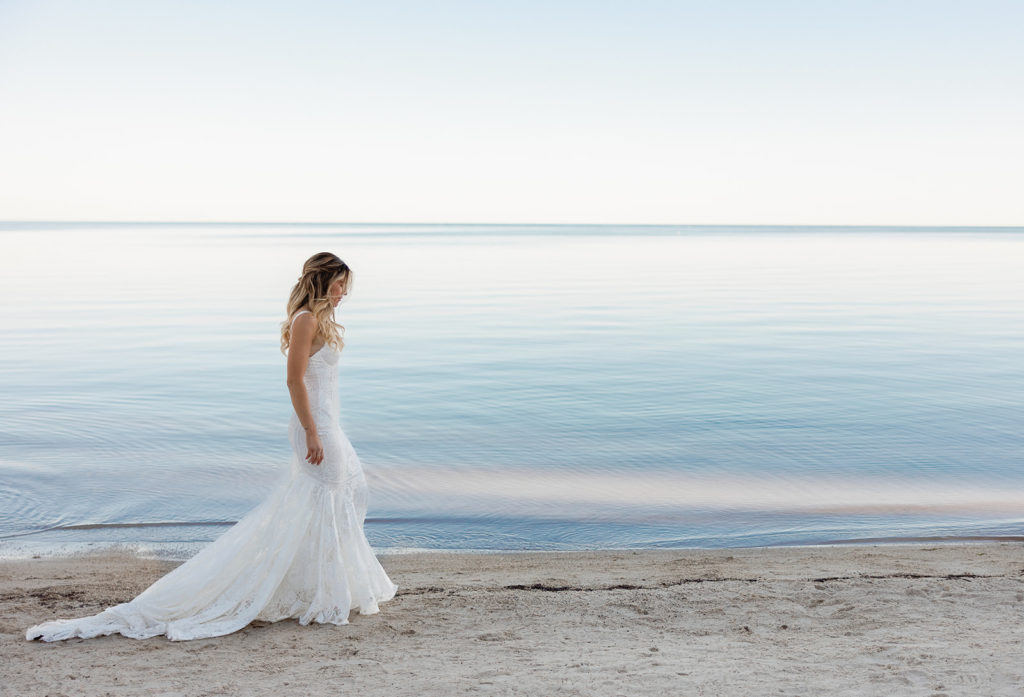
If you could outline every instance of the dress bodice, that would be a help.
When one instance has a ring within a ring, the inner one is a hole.
[[[322,358],[322,362],[332,366],[336,366],[340,357],[340,352],[332,346],[325,343],[321,348],[316,351],[313,355],[309,356],[309,365],[307,365],[307,373],[310,371],[315,359]]]
[[[304,379],[315,421],[320,428],[338,421],[340,415],[337,366],[340,358],[340,351],[325,342],[317,351],[308,358]],[[310,311],[303,310],[297,313],[294,317]]]

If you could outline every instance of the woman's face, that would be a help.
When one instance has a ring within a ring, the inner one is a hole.
[[[342,278],[334,281],[329,287],[329,296],[333,305],[336,308],[343,296],[348,294],[344,287],[345,283],[344,279]]]

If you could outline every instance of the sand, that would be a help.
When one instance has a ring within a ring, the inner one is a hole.
[[[300,626],[294,621],[250,626],[226,637],[183,642],[156,638],[140,641],[117,636],[51,643],[25,641],[24,629],[46,619],[91,614],[132,597],[176,564],[114,555],[0,562],[0,694],[21,696],[276,695],[442,696],[461,695],[709,695],[722,696],[809,695],[1024,695],[1024,543],[992,542],[729,549],[485,554],[423,553],[379,556],[400,591],[374,615],[352,614],[348,626]]]

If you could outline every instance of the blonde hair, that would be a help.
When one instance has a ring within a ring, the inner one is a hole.
[[[308,309],[313,315],[316,321],[318,334],[324,337],[325,342],[340,350],[344,347],[343,334],[345,328],[334,321],[334,306],[328,294],[329,286],[341,278],[343,282],[342,294],[348,293],[352,282],[352,273],[349,267],[337,256],[329,252],[320,252],[312,256],[304,262],[302,272],[292,289],[287,304],[288,319],[281,323],[281,351],[286,355],[291,342],[291,326],[295,313],[302,308]]]

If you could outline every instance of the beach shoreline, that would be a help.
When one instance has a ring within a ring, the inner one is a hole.
[[[833,695],[1018,695],[1024,692],[1024,668],[1018,658],[1024,637],[1024,542],[991,541],[568,552],[467,553],[423,552],[379,555],[400,591],[373,616],[351,615],[349,625],[301,626],[295,621],[253,625],[226,637],[177,642],[161,637],[141,641],[115,636],[50,643],[25,641],[25,628],[45,620],[91,614],[133,597],[179,562],[107,553],[74,557],[0,561],[0,627],[5,691],[29,695],[260,695],[264,694],[457,695],[471,694],[690,695],[828,694]]]
[[[633,547],[613,547],[570,549],[506,549],[476,548],[456,549],[372,546],[378,556],[399,556],[413,554],[503,555],[534,554],[563,554],[647,551],[694,551],[790,548],[809,548],[839,546],[945,544],[1024,543],[1024,535],[933,535],[929,536],[897,536],[854,538],[823,538],[818,540],[729,547],[725,546]],[[33,544],[29,535],[0,539],[0,563],[45,559],[74,559],[93,556],[127,557],[181,563],[208,545],[211,541],[200,541],[181,543],[74,542]]]

